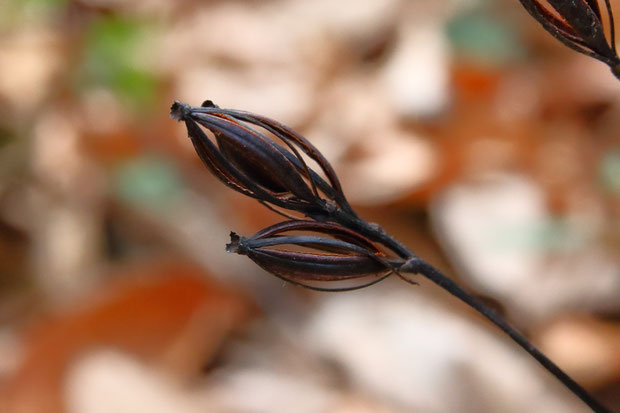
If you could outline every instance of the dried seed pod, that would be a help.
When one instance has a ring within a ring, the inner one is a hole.
[[[247,112],[219,108],[210,101],[206,101],[201,107],[194,107],[175,101],[171,109],[171,117],[185,122],[190,137],[199,156],[212,173],[228,186],[246,195],[253,197],[266,204],[288,210],[298,211],[315,218],[329,215],[330,211],[340,208],[355,217],[355,214],[347,202],[333,168],[314,146],[304,138],[288,127],[268,118]],[[302,153],[315,162],[326,179],[309,167],[303,157]],[[201,126],[212,132],[214,139],[207,135]]]
[[[615,34],[614,19],[609,0],[604,0],[605,8],[609,25],[609,32],[607,36],[603,23],[603,16],[598,0],[546,0],[553,10],[548,9],[540,0],[520,0],[525,9],[551,34],[570,48],[606,63],[611,69],[614,75],[620,79],[620,59],[617,54],[615,42]]]
[[[283,222],[269,227],[248,238],[241,237],[231,232],[231,243],[227,245],[227,251],[246,255],[265,270],[283,279],[305,287],[321,290],[338,291],[361,288],[382,280],[398,269],[403,261],[388,258],[375,244],[366,238],[336,223],[295,220]],[[335,286],[334,282],[357,280],[356,285],[343,287]],[[327,287],[319,286],[329,282]],[[301,230],[304,235],[298,235]]]

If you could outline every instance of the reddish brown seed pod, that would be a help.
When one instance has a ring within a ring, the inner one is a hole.
[[[384,279],[397,269],[404,261],[388,258],[375,244],[366,238],[336,223],[295,220],[283,222],[269,227],[248,238],[241,237],[231,232],[231,243],[227,245],[227,251],[246,255],[265,270],[283,279],[310,288],[329,291],[361,288]],[[341,288],[333,282],[357,280],[355,284]],[[329,283],[329,287],[318,287],[315,282],[322,284]]]
[[[207,100],[201,107],[195,107],[176,101],[171,108],[171,117],[185,122],[189,136],[200,158],[215,176],[228,186],[242,193],[274,207],[301,212],[308,216],[315,217],[327,216],[335,209],[343,210],[350,214],[355,215],[345,198],[333,168],[316,148],[303,137],[283,124],[262,116],[243,111],[222,109]],[[319,166],[318,172],[309,167],[302,154]],[[213,137],[209,136],[205,130],[211,131]]]
[[[604,17],[598,0],[547,0],[543,3],[539,0],[519,0],[525,9],[551,34],[567,46],[574,50],[606,63],[611,69],[613,74],[620,79],[620,59],[617,54],[615,40],[615,27],[613,14],[609,0],[604,0],[609,30],[606,32],[604,24]]]

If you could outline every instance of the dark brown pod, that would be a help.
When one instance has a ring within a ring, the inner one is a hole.
[[[336,223],[296,220],[292,220],[273,225],[248,238],[241,237],[236,234],[231,233],[231,243],[227,245],[227,251],[246,255],[265,270],[285,280],[314,289],[334,291],[348,290],[364,287],[384,279],[402,265],[403,261],[390,259],[370,240]],[[333,283],[353,280],[359,280],[353,286],[341,287]],[[321,287],[311,283],[331,284]]]
[[[355,215],[345,198],[338,180],[332,167],[316,148],[304,138],[288,127],[268,118],[247,112],[219,108],[210,101],[205,102],[202,107],[195,107],[175,101],[171,109],[171,117],[185,122],[189,135],[200,158],[215,176],[231,188],[267,204],[284,209],[302,212],[307,216],[316,217],[326,216],[335,209],[340,209]],[[302,153],[315,162],[320,167],[320,173],[311,169],[303,158]],[[203,128],[213,133],[213,138],[209,137]]]
[[[606,33],[603,22],[604,18],[598,0],[548,0],[544,3],[539,0],[519,0],[525,9],[551,34],[567,46],[579,52],[606,63],[611,69],[613,74],[620,79],[620,59],[617,54],[615,42],[615,24],[609,0],[604,0],[605,9],[609,26],[609,33]]]

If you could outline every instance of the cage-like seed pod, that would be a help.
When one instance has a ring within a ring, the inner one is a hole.
[[[355,214],[344,197],[340,184],[332,167],[319,151],[303,137],[283,124],[262,116],[242,111],[219,108],[210,101],[206,101],[201,107],[195,107],[175,101],[171,109],[171,116],[180,121],[184,121],[193,144],[202,161],[218,179],[233,189],[267,204],[286,210],[298,211],[312,217],[319,217],[329,215],[329,211],[338,208],[354,216]],[[307,163],[302,154],[304,154],[318,165],[320,171],[313,170]],[[211,132],[213,137],[208,136],[203,128]]]
[[[609,34],[605,31],[603,14],[599,5],[599,0],[548,0],[544,3],[539,0],[520,0],[525,9],[550,33],[564,44],[572,49],[606,63],[611,69],[614,75],[620,79],[620,59],[616,52],[614,19],[609,0],[604,0],[605,7],[609,29]]]
[[[227,251],[246,255],[265,270],[283,279],[310,288],[322,290],[337,291],[361,288],[384,279],[404,263],[399,259],[391,259],[372,242],[366,238],[336,223],[295,220],[290,220],[271,226],[248,238],[241,237],[231,232],[231,243],[227,245]],[[348,282],[346,287],[336,286],[336,282]],[[351,281],[356,281],[352,286]]]

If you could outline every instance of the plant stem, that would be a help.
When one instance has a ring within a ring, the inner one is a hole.
[[[533,344],[493,310],[466,292],[457,284],[453,280],[446,276],[429,264],[422,260],[415,258],[405,264],[405,268],[399,269],[403,272],[419,273],[477,311],[491,322],[498,327],[535,359],[548,371],[552,374],[573,393],[578,397],[595,412],[600,413],[612,413],[602,405],[590,394],[537,348]]]
[[[601,404],[590,394],[537,348],[524,336],[493,310],[468,293],[455,282],[428,263],[418,257],[410,251],[402,244],[390,236],[377,225],[368,223],[358,218],[354,220],[343,217],[334,218],[346,220],[349,226],[354,226],[361,233],[374,240],[383,244],[408,261],[398,269],[402,278],[409,282],[415,282],[403,276],[402,273],[420,274],[463,302],[478,312],[500,329],[529,354],[596,413],[610,413],[612,412]]]

